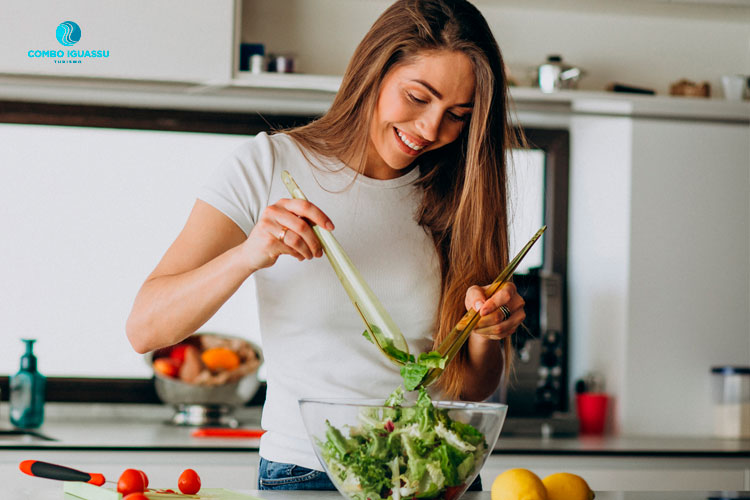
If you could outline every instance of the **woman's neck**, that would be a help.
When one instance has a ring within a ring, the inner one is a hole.
[[[367,149],[367,158],[363,171],[359,173],[369,178],[380,180],[388,180],[400,177],[411,171],[415,166],[414,164],[401,169],[395,169],[389,166],[380,156],[372,145]],[[357,166],[351,166],[355,163],[350,161],[345,161],[348,167],[358,171]]]

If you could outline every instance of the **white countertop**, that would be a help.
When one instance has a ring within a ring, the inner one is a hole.
[[[27,477],[18,477],[11,480],[4,485],[3,500],[59,500],[63,497],[62,493],[63,488],[61,483]],[[705,500],[709,498],[718,498],[718,492],[628,492],[596,491],[596,500]],[[264,500],[340,500],[344,498],[336,491],[270,491],[244,490],[236,492],[249,495]],[[488,490],[481,492],[468,492],[461,496],[462,500],[491,500],[491,494]],[[725,492],[727,498],[737,498],[728,495],[732,492]],[[210,488],[216,485],[205,485]]]
[[[258,451],[259,439],[231,438],[198,438],[190,436],[193,428],[172,426],[165,423],[171,415],[171,409],[158,405],[107,405],[48,404],[46,422],[38,431],[57,441],[42,441],[22,438],[4,439],[0,435],[0,449],[97,450],[133,450],[156,451],[180,450],[211,451]],[[494,452],[500,454],[545,455],[614,456],[661,456],[750,458],[750,440],[736,440],[705,437],[609,436],[604,437],[582,436],[575,438],[534,438],[505,436],[501,435]],[[237,415],[244,428],[260,428],[260,407],[242,409]],[[11,428],[5,423],[0,428]]]

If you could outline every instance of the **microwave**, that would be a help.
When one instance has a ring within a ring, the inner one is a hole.
[[[513,358],[511,373],[489,400],[508,404],[508,418],[521,417],[550,417],[554,414],[568,411],[568,341],[565,317],[565,296],[562,275],[533,268],[529,274],[514,275],[513,280],[519,293],[525,300],[526,320],[511,337]]]

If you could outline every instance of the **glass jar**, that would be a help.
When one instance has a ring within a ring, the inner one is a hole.
[[[712,368],[712,378],[715,422],[715,433],[718,437],[727,438],[750,438],[750,366],[723,366]]]

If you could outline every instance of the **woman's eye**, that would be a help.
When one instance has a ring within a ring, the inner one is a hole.
[[[449,119],[456,122],[464,122],[468,120],[469,114],[462,115],[458,115],[454,113],[449,112],[448,115]]]
[[[408,92],[407,91],[407,95],[410,101],[421,104],[425,104],[428,102],[427,101],[417,98],[416,96]]]

